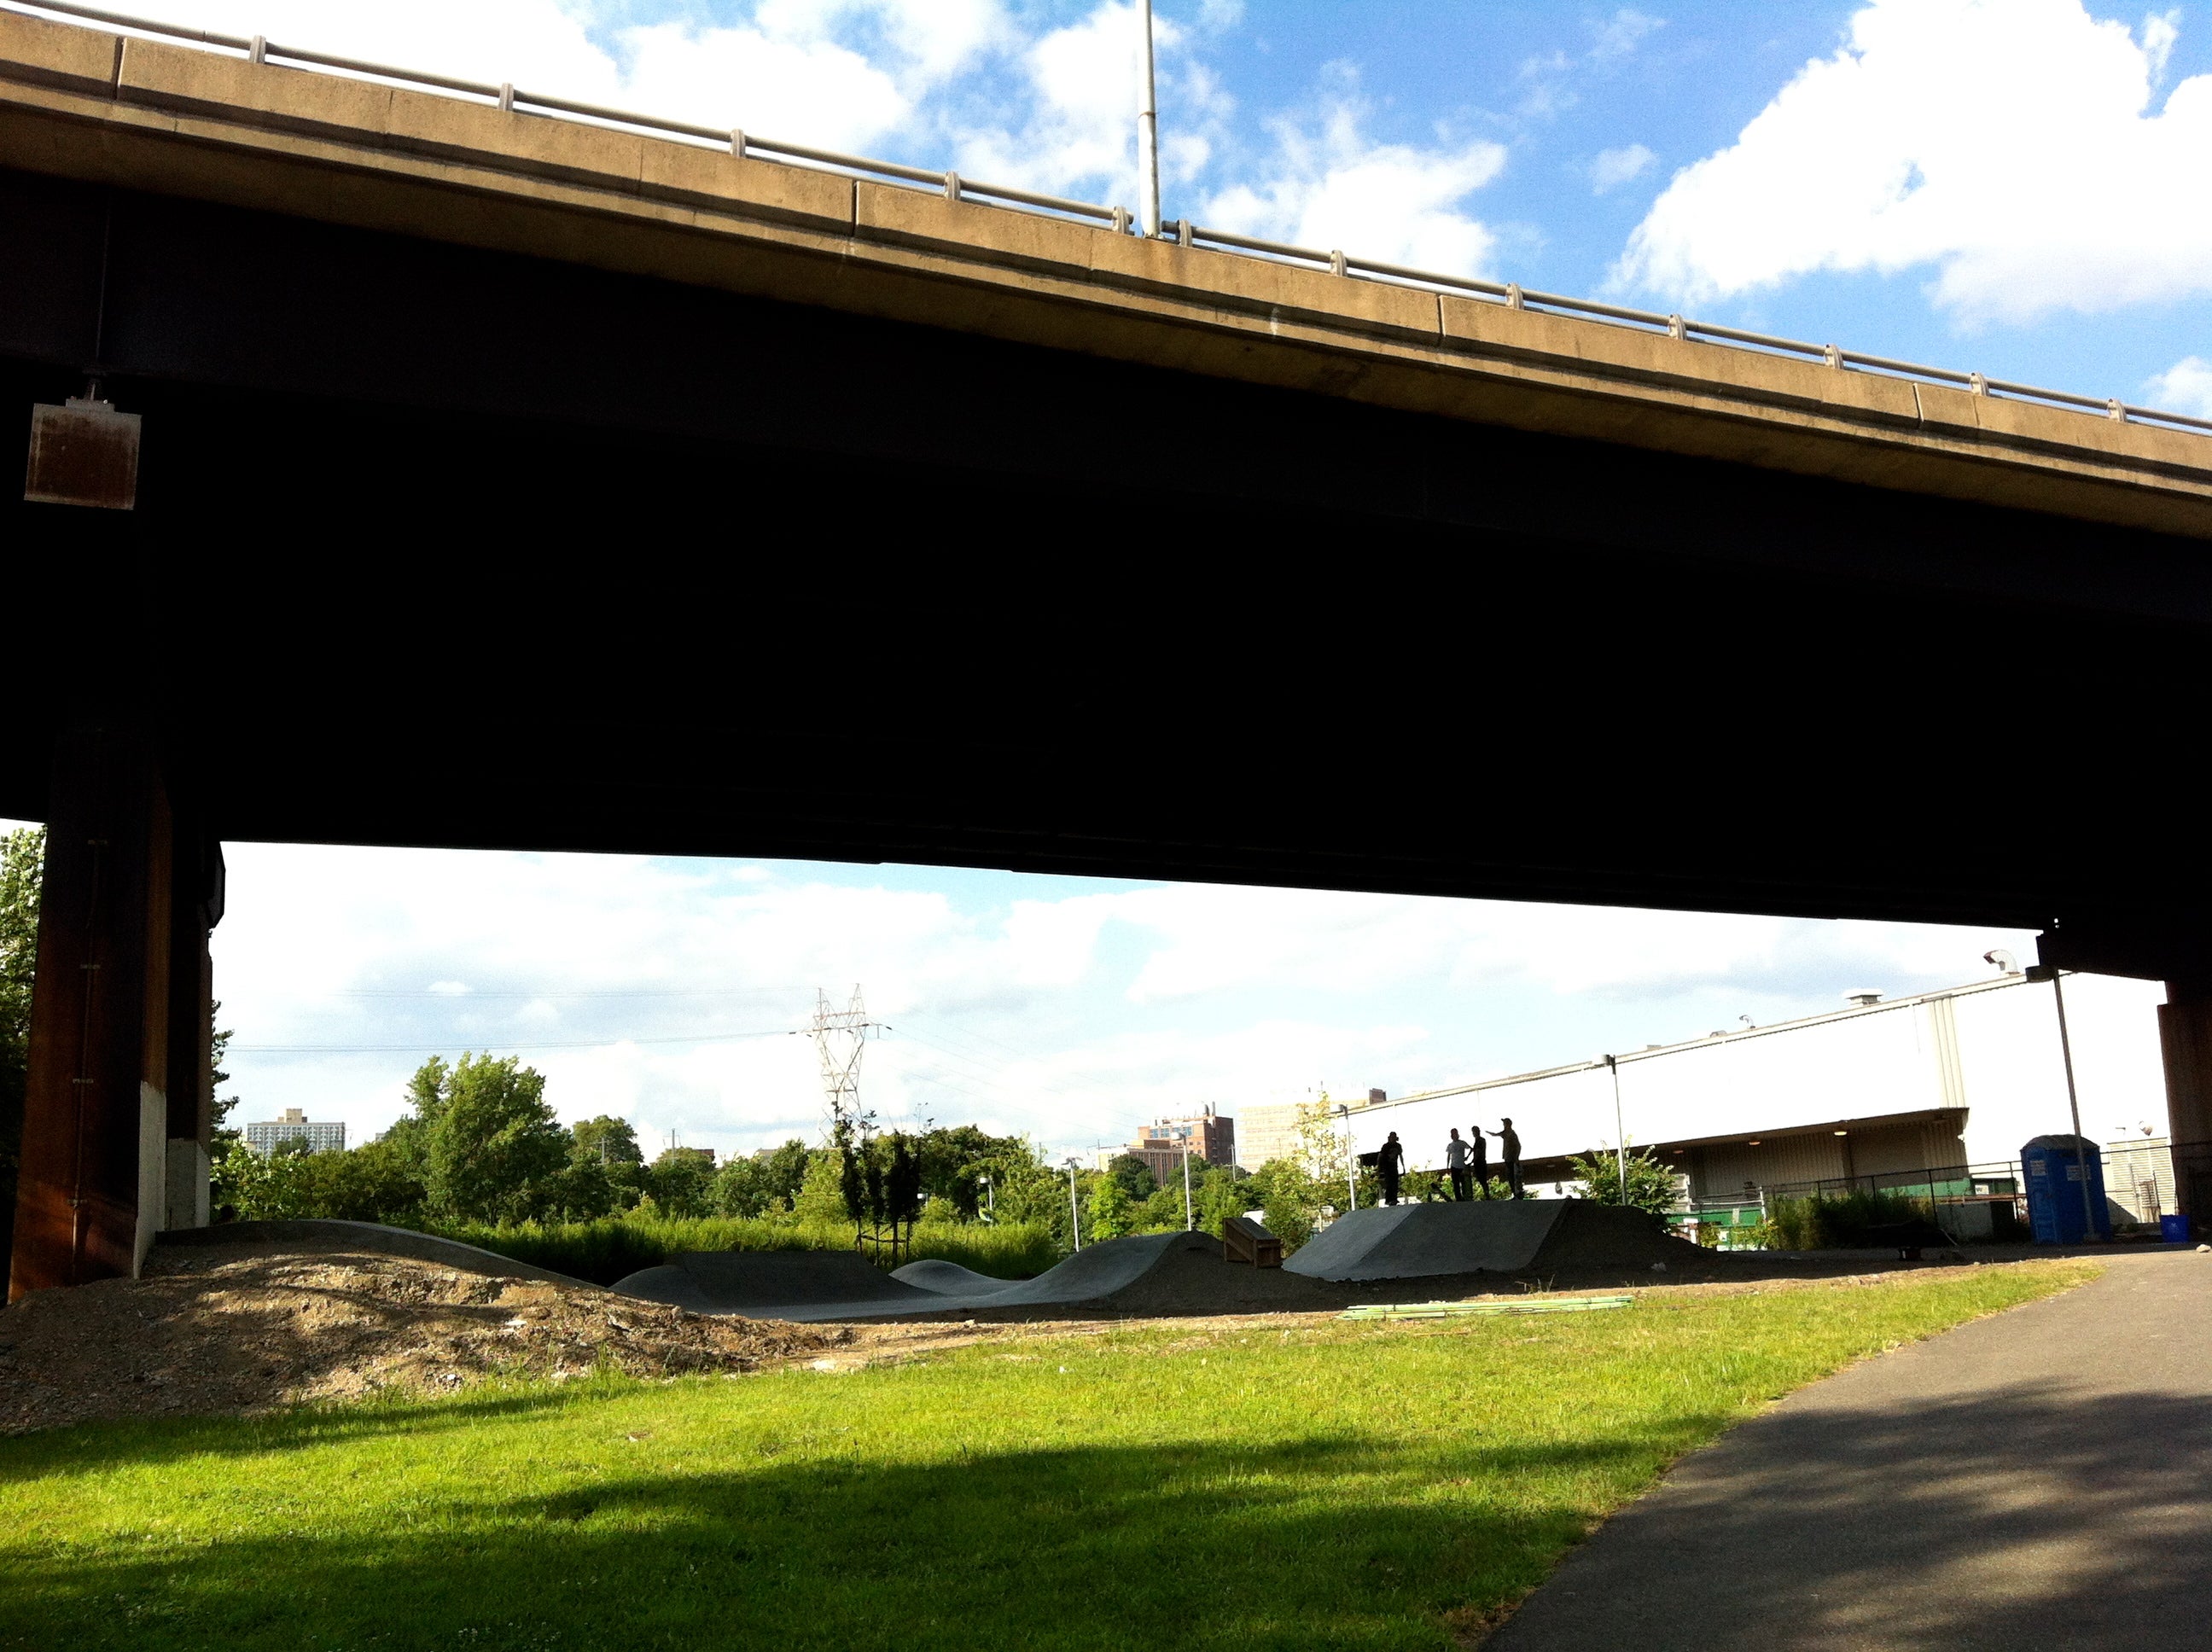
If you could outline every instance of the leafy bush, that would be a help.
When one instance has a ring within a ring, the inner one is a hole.
[[[1764,1235],[1769,1248],[1790,1250],[1856,1248],[1863,1244],[1867,1228],[1931,1218],[1928,1200],[1902,1193],[1854,1190],[1844,1193],[1774,1200],[1770,1204]]]
[[[854,1242],[849,1221],[830,1226],[802,1224],[791,1218],[713,1218],[678,1219],[634,1215],[566,1224],[439,1224],[431,1231],[525,1262],[607,1285],[631,1272],[663,1263],[673,1255],[692,1251],[851,1250]],[[1045,1230],[1027,1224],[922,1224],[915,1229],[909,1259],[941,1258],[996,1278],[1021,1278],[1042,1272],[1060,1260],[1060,1251]]]
[[[1586,1186],[1588,1197],[1598,1204],[1630,1206],[1662,1218],[1677,1206],[1680,1187],[1675,1173],[1653,1158],[1649,1150],[1632,1150],[1625,1155],[1627,1175],[1626,1195],[1622,1190],[1621,1157],[1615,1152],[1600,1151],[1571,1160],[1573,1175]]]

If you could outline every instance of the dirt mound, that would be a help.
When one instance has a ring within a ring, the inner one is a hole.
[[[585,1286],[502,1278],[380,1253],[288,1254],[210,1248],[155,1254],[149,1277],[38,1292],[0,1313],[0,1433],[18,1433],[95,1418],[243,1412],[388,1389],[443,1393],[494,1373],[568,1379],[607,1366],[639,1376],[754,1370],[850,1340],[850,1333],[725,1316],[707,1317]]]
[[[1534,1272],[1573,1273],[1654,1268],[1656,1264],[1673,1272],[1709,1267],[1715,1254],[1667,1232],[1660,1222],[1639,1211],[1574,1200],[1551,1232],[1534,1261]]]

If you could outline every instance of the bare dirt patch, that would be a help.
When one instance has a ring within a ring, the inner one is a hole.
[[[571,1379],[608,1367],[638,1377],[751,1370],[838,1355],[856,1339],[851,1329],[699,1315],[588,1287],[503,1277],[375,1252],[290,1254],[259,1249],[246,1254],[219,1249],[155,1255],[149,1276],[36,1293],[0,1313],[0,1435],[100,1418],[246,1412],[389,1390],[445,1393],[492,1375]]]

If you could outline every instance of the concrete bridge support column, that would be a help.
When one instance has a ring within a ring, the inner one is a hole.
[[[43,1288],[136,1273],[159,1230],[204,1219],[207,1131],[207,931],[220,900],[220,874],[200,833],[181,832],[153,744],[134,726],[116,721],[71,729],[56,740],[9,1299]]]
[[[2193,1216],[2199,1227],[2212,1227],[2212,979],[2167,981],[2168,1000],[2158,1011],[2174,1165],[2176,1193],[2182,1210]]]

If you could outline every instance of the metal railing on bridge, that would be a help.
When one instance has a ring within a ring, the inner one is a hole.
[[[246,36],[199,30],[59,0],[3,0],[0,10],[63,15],[124,30],[239,53],[255,63],[275,62],[482,100],[499,108],[709,143],[740,157],[762,157],[941,192],[949,198],[1095,222],[1123,234],[1138,233],[1130,210],[964,178],[956,171],[934,171],[726,129],[617,109],[500,83],[481,82],[362,60]],[[1917,363],[1603,302],[1360,258],[1337,249],[1313,249],[1199,226],[1186,219],[1163,224],[1160,237],[1183,246],[1312,266],[1348,279],[1365,279],[1497,302],[1509,308],[1556,312],[1648,331],[1824,363],[1827,367],[1965,388],[1968,392],[2094,412],[2110,419],[2212,433],[2212,419]]]

